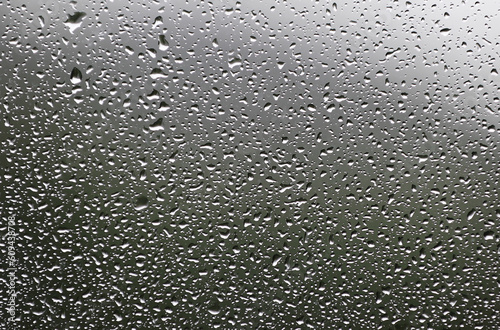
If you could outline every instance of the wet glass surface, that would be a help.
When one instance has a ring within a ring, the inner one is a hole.
[[[2,236],[19,236],[14,246],[2,241],[2,329],[496,329],[500,325],[499,314],[499,87],[499,1],[443,1],[235,1],[112,1],[4,1],[0,2],[1,184]],[[7,309],[15,291],[16,308]]]

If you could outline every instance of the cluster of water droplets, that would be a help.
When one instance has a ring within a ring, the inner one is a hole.
[[[158,1],[46,1],[19,3],[11,0],[0,3],[1,158],[2,214],[15,211],[19,216],[20,298],[19,328],[56,329],[104,328],[110,329],[492,329],[499,325],[499,151],[498,4],[492,1],[353,1],[200,2]]]

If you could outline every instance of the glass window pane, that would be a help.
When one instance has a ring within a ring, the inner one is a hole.
[[[0,2],[1,188],[2,275],[4,312],[0,328],[29,329],[493,329],[499,326],[499,96],[499,1],[61,1],[5,1]]]

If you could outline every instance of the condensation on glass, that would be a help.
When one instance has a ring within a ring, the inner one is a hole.
[[[2,235],[12,230],[19,234],[16,243],[15,320],[3,309],[1,328],[80,329],[496,329],[499,325],[499,100],[499,2],[495,1],[117,1],[5,1],[0,2],[0,45],[1,141]],[[7,240],[0,243],[2,254],[2,302],[8,305]],[[15,228],[7,229],[9,215],[15,218]]]

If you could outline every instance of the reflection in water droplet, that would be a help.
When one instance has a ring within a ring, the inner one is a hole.
[[[72,15],[68,15],[68,19],[63,23],[70,29],[71,34],[72,33],[78,28],[81,26],[83,19],[86,15],[86,13],[82,12],[76,12]]]
[[[136,201],[135,205],[135,209],[137,210],[141,210],[147,208],[149,203],[149,201],[147,197],[143,196],[139,196]]]
[[[74,84],[78,84],[81,82],[82,78],[82,74],[80,70],[76,68],[73,68],[70,75],[70,81]]]

